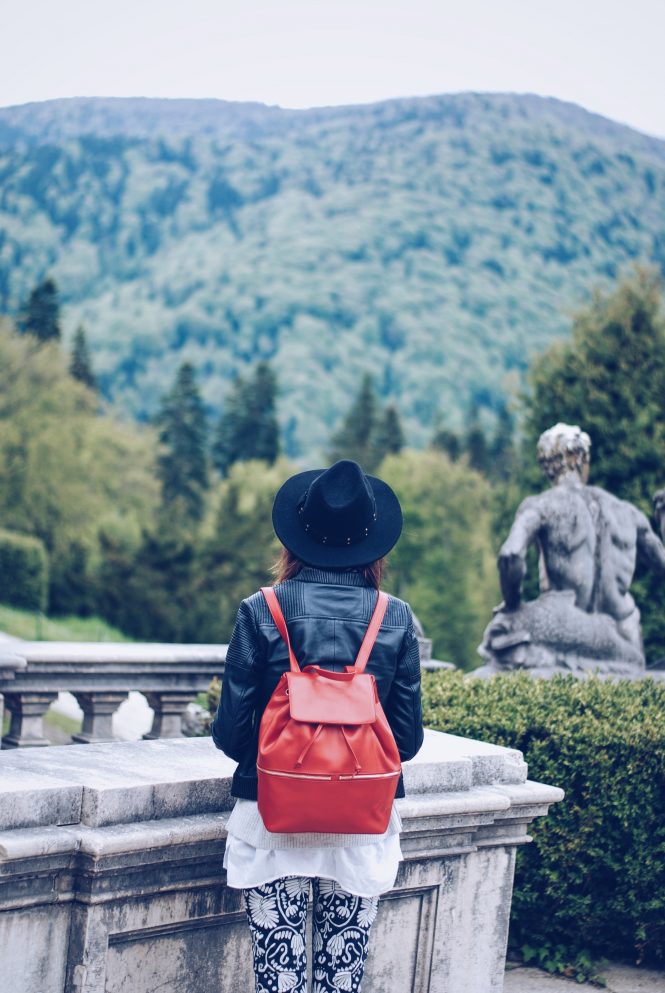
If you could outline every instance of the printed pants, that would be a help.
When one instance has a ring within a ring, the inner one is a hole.
[[[308,877],[289,876],[243,891],[252,938],[256,993],[307,993],[307,979],[305,933],[310,881]],[[313,993],[356,993],[360,991],[368,945],[369,931],[377,913],[379,897],[359,897],[346,892],[333,880],[315,877],[312,881],[314,899],[313,916]]]

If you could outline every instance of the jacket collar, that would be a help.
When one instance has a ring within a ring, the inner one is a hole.
[[[330,585],[351,586],[366,586],[368,585],[361,571],[355,570],[337,570],[318,568],[305,566],[292,578],[296,581],[303,582],[312,582]]]

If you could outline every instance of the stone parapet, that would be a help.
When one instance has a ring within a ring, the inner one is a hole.
[[[215,749],[210,738],[177,739],[7,751],[0,758],[0,986],[15,993],[230,993],[253,988],[250,939],[239,892],[228,888],[222,863],[227,821],[232,805],[230,778],[236,765]],[[501,993],[516,846],[529,841],[528,823],[562,798],[562,790],[528,781],[520,752],[428,730],[422,752],[404,767],[407,797],[397,802],[403,821],[402,848],[405,856],[394,889],[380,901],[363,993]]]
[[[2,740],[2,748],[18,748],[49,745],[42,728],[42,717],[59,692],[71,692],[77,699],[84,713],[83,729],[72,738],[81,743],[110,740],[113,714],[132,690],[145,694],[155,713],[154,724],[147,737],[168,737],[181,735],[181,716],[187,705],[200,692],[205,691],[214,676],[222,677],[227,645],[120,643],[33,642],[14,640],[10,645],[3,644],[0,659],[0,696],[11,715],[10,731]]]

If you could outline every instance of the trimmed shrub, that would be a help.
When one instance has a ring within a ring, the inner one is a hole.
[[[520,749],[529,765],[529,778],[562,787],[567,793],[564,801],[553,806],[548,817],[534,822],[531,831],[534,841],[518,851],[511,925],[511,945],[529,959],[538,951],[555,949],[558,960],[574,961],[582,952],[636,961],[665,962],[665,685],[651,680],[610,682],[594,678],[582,681],[567,677],[539,680],[520,674],[465,680],[459,672],[423,674],[423,701],[426,727]]]
[[[43,543],[35,537],[0,529],[0,602],[17,607],[42,611],[46,609],[48,584],[48,557]]]

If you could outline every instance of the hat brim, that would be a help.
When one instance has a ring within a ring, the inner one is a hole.
[[[311,566],[348,568],[367,565],[383,557],[393,548],[401,534],[403,521],[399,500],[389,485],[379,478],[367,474],[366,478],[372,489],[376,504],[377,519],[367,536],[354,544],[342,546],[326,545],[305,531],[298,510],[303,497],[310,485],[325,469],[303,471],[290,478],[282,485],[275,498],[272,511],[272,520],[275,533],[284,546],[300,560]]]

